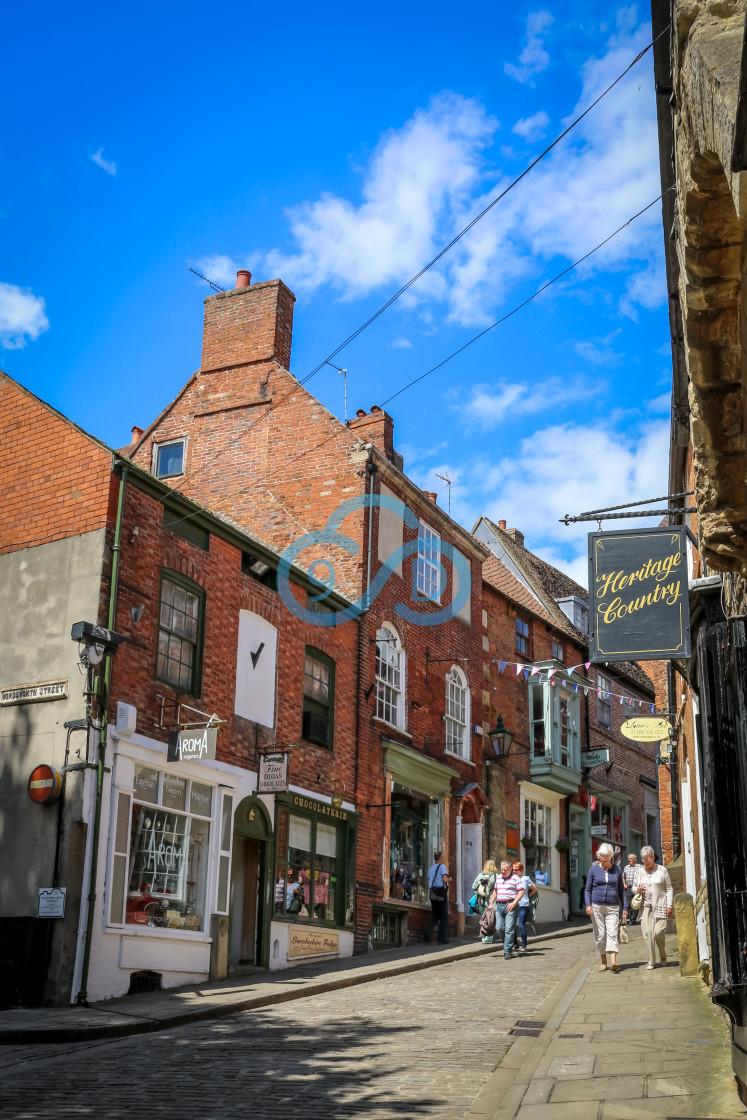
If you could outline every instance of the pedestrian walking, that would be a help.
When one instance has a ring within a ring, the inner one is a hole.
[[[533,910],[533,900],[539,893],[531,878],[526,873],[522,862],[514,862],[512,870],[519,877],[525,893],[519,898],[517,915],[519,948],[518,946],[518,955],[525,955],[527,940],[527,922],[530,918],[530,914]]]
[[[485,913],[490,903],[490,897],[493,890],[498,872],[497,866],[492,859],[487,859],[484,864],[482,871],[477,875],[472,885],[474,900],[474,908],[481,919]],[[484,943],[492,943],[493,935],[481,937]]]
[[[642,934],[648,950],[648,963],[646,968],[650,970],[656,968],[656,950],[658,949],[661,964],[668,964],[665,948],[666,919],[673,915],[673,886],[668,871],[664,866],[655,863],[656,856],[653,847],[646,846],[641,849],[642,866],[639,866],[634,886],[635,893],[641,896],[641,922]]]
[[[638,871],[640,866],[637,862],[637,858],[634,852],[628,853],[628,863],[622,870],[622,874],[626,889],[629,905],[634,891],[634,885]],[[637,923],[640,912],[629,907],[629,915],[628,924],[632,925]]]
[[[434,854],[434,862],[428,870],[427,879],[432,913],[424,935],[425,941],[430,942],[432,933],[436,922],[439,926],[438,943],[446,943],[448,939],[448,870],[441,861],[442,852],[437,850]]]
[[[504,959],[511,959],[515,936],[516,911],[519,901],[524,893],[524,888],[521,883],[520,877],[514,873],[512,865],[509,861],[501,861],[500,873],[496,879],[494,888],[490,901],[496,915],[496,933],[504,932]]]
[[[620,923],[620,904],[623,908],[622,921],[627,920],[627,905],[626,892],[621,870],[613,861],[614,851],[611,844],[602,843],[596,853],[597,862],[591,867],[587,876],[585,892],[586,913],[591,917],[596,948],[601,958],[600,972],[606,971],[608,953],[610,958],[610,971],[617,972],[618,934]]]

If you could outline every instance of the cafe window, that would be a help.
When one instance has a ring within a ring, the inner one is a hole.
[[[428,868],[432,865],[435,851],[443,846],[444,805],[443,800],[425,795],[394,781],[391,793],[390,893],[392,898],[408,902],[429,903],[429,891],[427,877]]]
[[[274,894],[274,914],[276,918],[283,918],[307,924],[353,925],[354,919],[355,847],[355,831],[342,820],[347,815],[344,810],[333,810],[319,802],[320,811],[299,812],[283,806],[279,808],[277,826],[277,853]]]
[[[597,722],[599,726],[608,729],[612,729],[611,682],[604,674],[597,672]]]
[[[526,657],[530,657],[531,642],[530,623],[523,619],[517,616],[515,622],[515,645],[516,651]]]
[[[531,800],[524,800],[523,839],[529,838],[534,842],[524,846],[524,855],[525,873],[540,885],[552,885],[552,859],[553,841],[552,819],[553,811],[550,806]]]
[[[404,654],[401,648],[399,637],[391,626],[384,624],[377,633],[376,652],[376,716],[395,727],[404,727],[404,708],[403,699],[404,673],[403,668]]]
[[[469,692],[465,675],[459,667],[452,667],[446,678],[445,715],[444,719],[446,740],[445,747],[447,751],[469,761],[470,743],[468,732],[469,720]]]
[[[173,573],[162,574],[160,594],[158,642],[156,677],[172,685],[182,692],[198,694],[200,686],[202,641],[205,599],[204,591],[197,585],[188,580]]]
[[[333,743],[334,686],[335,662],[321,651],[308,647],[305,651],[303,679],[303,739],[324,747],[332,748]]]
[[[118,813],[113,844],[113,863],[110,920],[118,925],[122,920],[121,886],[124,882],[123,867],[128,866],[124,919],[126,925],[198,931],[206,929],[210,831],[214,808],[214,787],[184,777],[137,764],[134,770],[134,789],[130,814],[128,793],[118,795]],[[123,841],[128,832],[129,819],[129,846],[125,854]]]

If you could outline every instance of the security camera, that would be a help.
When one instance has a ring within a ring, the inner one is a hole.
[[[119,645],[125,640],[123,635],[94,624],[86,622],[74,623],[71,629],[71,639],[78,642],[81,648],[80,660],[83,664],[94,666],[99,664],[105,656],[115,654]]]

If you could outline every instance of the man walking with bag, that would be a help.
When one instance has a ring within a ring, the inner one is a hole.
[[[636,855],[633,851],[628,854],[628,864],[622,870],[622,875],[628,894],[629,899],[633,897],[635,881],[641,868],[636,859]],[[629,925],[635,924],[639,916],[639,910],[631,909],[629,913],[628,922]]]
[[[441,861],[442,852],[438,851],[434,853],[434,864],[429,868],[427,878],[432,914],[424,935],[425,941],[430,942],[433,929],[437,921],[439,926],[438,943],[444,943],[448,942],[448,872],[445,866]]]
[[[497,877],[491,901],[496,913],[496,935],[504,930],[504,959],[510,959],[515,937],[516,910],[519,900],[524,895],[524,889],[519,876],[514,873],[512,864],[508,861],[502,861],[500,873]]]

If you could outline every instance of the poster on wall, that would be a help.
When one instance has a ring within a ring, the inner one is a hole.
[[[589,534],[590,642],[590,662],[595,663],[624,660],[663,660],[690,657],[690,640],[686,527],[677,527],[629,530]]]

